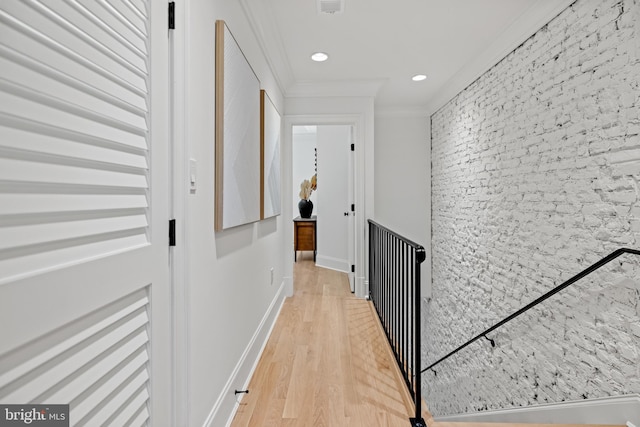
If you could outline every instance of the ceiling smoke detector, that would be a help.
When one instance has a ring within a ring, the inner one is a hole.
[[[321,14],[338,14],[343,13],[344,9],[344,0],[317,0],[318,12]]]

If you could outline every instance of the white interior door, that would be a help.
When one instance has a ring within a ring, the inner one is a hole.
[[[349,223],[352,216],[351,211],[352,190],[349,189],[353,179],[349,176],[350,171],[351,147],[351,125],[319,125],[317,129],[318,173],[317,208],[317,265],[345,272],[351,272],[349,253]]]
[[[32,0],[2,0],[0,8],[0,402],[23,404],[70,404],[70,425],[163,425],[170,417],[170,320],[167,230],[168,211],[167,188],[167,3],[147,0],[64,1]]]

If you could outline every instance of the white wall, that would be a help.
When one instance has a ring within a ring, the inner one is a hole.
[[[429,297],[431,286],[431,216],[430,125],[429,118],[419,113],[376,114],[375,121],[375,181],[376,195],[374,220],[425,247],[427,257],[421,268],[422,296]]]
[[[317,134],[315,126],[304,126],[308,131],[294,134],[292,150],[292,155],[293,159],[292,166],[292,189],[291,206],[293,217],[299,216],[298,204],[299,200],[300,185],[305,179],[309,181],[316,172],[315,167],[315,162],[317,143]],[[314,205],[312,215],[316,215],[317,209],[317,204],[316,202],[317,194],[314,190],[311,195],[310,199]]]
[[[578,0],[432,116],[433,298],[425,308],[425,363],[431,362],[622,246],[637,248],[640,244],[640,159],[639,142],[640,72],[639,27],[640,3],[632,0],[612,1]],[[494,349],[483,339],[423,377],[427,385],[425,397],[434,416],[636,393],[640,393],[640,336],[638,303],[640,260],[630,254],[615,261],[595,276],[582,280],[491,335],[497,341]]]
[[[239,2],[220,0],[187,0],[178,3],[177,27],[173,35],[178,44],[175,50],[178,59],[174,71],[177,90],[176,127],[178,175],[176,181],[178,189],[177,214],[183,216],[180,226],[184,234],[181,241],[187,247],[178,248],[184,267],[182,276],[178,278],[178,293],[176,303],[186,318],[185,322],[177,321],[178,340],[187,356],[179,362],[177,385],[184,393],[178,393],[179,416],[176,425],[205,426],[223,426],[237,404],[234,390],[243,388],[266,335],[266,331],[281,302],[279,291],[283,282],[282,216],[216,233],[213,229],[214,213],[214,101],[215,97],[214,72],[215,20],[221,19],[225,21],[277,109],[282,112],[283,98]],[[197,160],[197,191],[187,192],[188,158]],[[287,203],[282,212],[291,212]],[[274,269],[272,284],[270,268]]]

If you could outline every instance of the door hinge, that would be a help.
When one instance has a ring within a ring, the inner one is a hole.
[[[355,204],[351,204],[351,212],[355,212]]]
[[[169,246],[172,247],[176,246],[176,220],[174,219],[170,219],[169,222]]]
[[[168,28],[171,29],[175,29],[175,2],[169,2],[168,5]]]
[[[355,151],[355,145],[353,142],[351,145],[351,151]]]
[[[355,273],[355,265],[351,265],[351,272],[354,273]]]

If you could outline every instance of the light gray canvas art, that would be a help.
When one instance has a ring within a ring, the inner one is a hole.
[[[225,24],[224,37],[224,121],[223,125],[224,157],[223,200],[223,220],[222,225],[224,229],[260,220],[260,83],[230,31]]]

